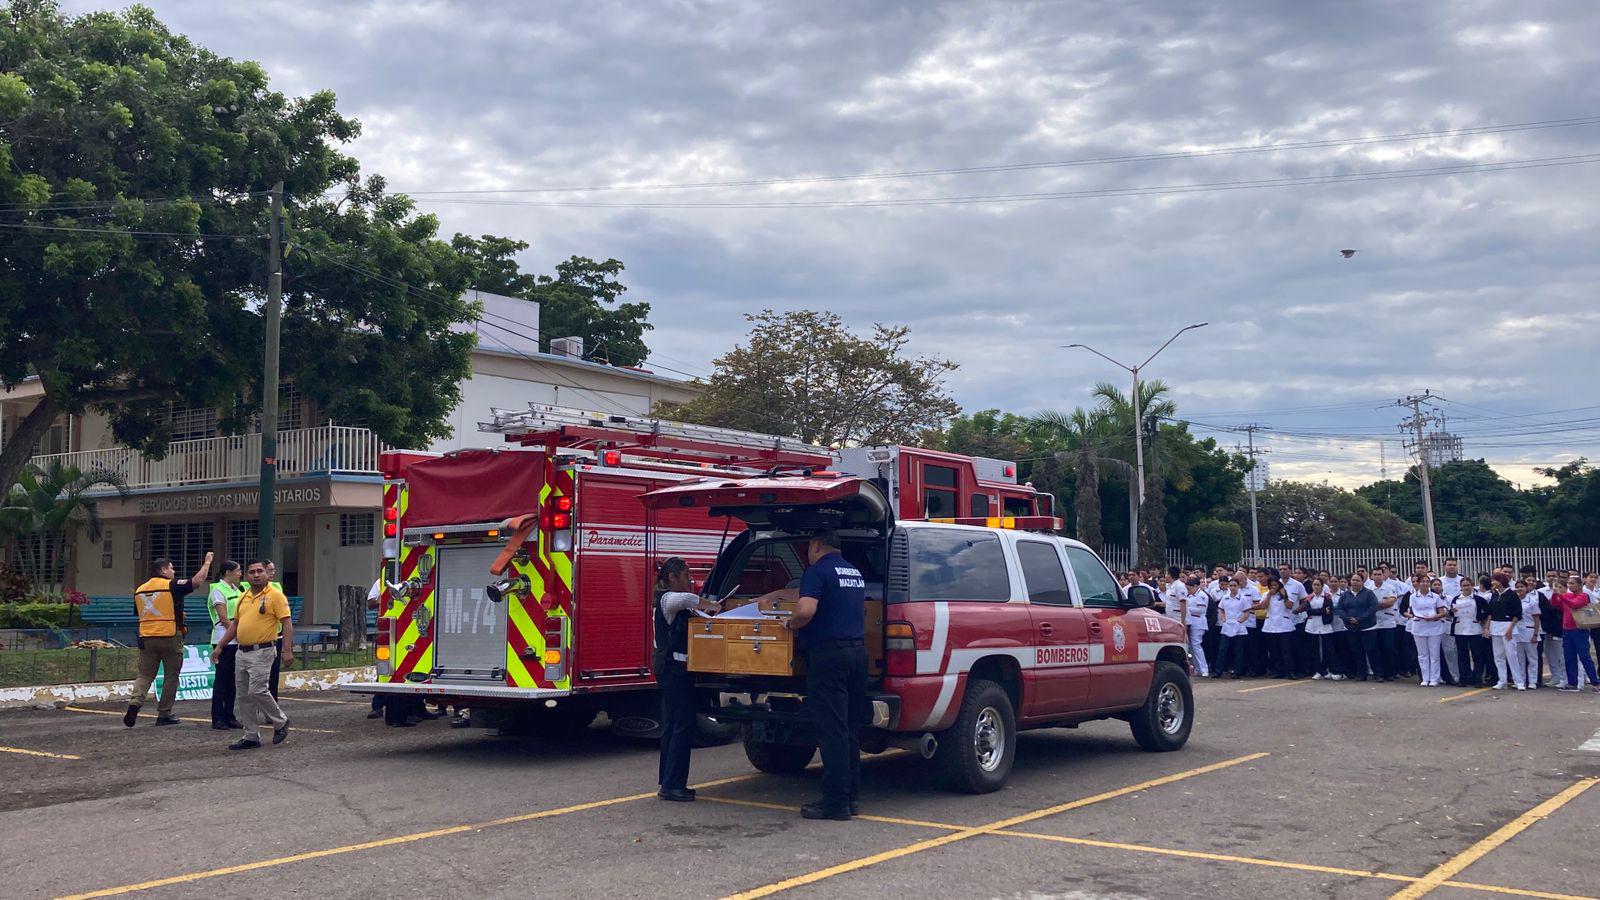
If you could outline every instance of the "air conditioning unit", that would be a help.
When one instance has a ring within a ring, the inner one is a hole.
[[[584,355],[584,347],[583,338],[576,336],[553,338],[550,343],[550,352],[554,355],[582,359]]]

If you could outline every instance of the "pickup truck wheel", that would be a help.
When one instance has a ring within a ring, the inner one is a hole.
[[[1171,662],[1157,661],[1151,687],[1144,705],[1130,716],[1129,721],[1134,738],[1142,750],[1152,752],[1170,752],[1182,748],[1188,740],[1193,724],[1193,696],[1191,683],[1181,668]]]
[[[1000,789],[1008,778],[1014,759],[1017,731],[1010,697],[998,683],[980,679],[969,681],[957,718],[953,726],[939,735],[936,756],[945,783],[950,789],[970,793],[987,793]]]
[[[816,752],[816,747],[811,745],[795,745],[756,740],[747,735],[744,740],[745,753],[751,764],[759,771],[770,774],[793,774],[804,770],[810,763]]]

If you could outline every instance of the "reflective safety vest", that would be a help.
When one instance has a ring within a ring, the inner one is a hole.
[[[175,603],[169,579],[156,577],[148,580],[137,588],[134,599],[139,622],[139,633],[141,637],[170,637],[177,634],[177,620],[175,612]]]
[[[239,600],[243,592],[240,587],[230,585],[224,581],[220,581],[212,585],[212,589],[221,593],[225,600],[227,617],[231,620],[237,618],[237,608]],[[207,608],[213,626],[217,625],[219,621],[214,603],[210,602],[208,594]]]

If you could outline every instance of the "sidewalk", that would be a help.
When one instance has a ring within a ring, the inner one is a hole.
[[[83,702],[127,700],[132,692],[133,680],[124,681],[0,688],[0,710],[31,708],[50,708]],[[282,690],[336,690],[342,685],[375,678],[374,669],[370,666],[328,669],[290,670],[281,673]]]

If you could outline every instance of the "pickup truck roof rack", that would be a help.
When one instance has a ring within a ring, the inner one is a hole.
[[[653,459],[765,470],[777,467],[809,469],[830,468],[838,459],[837,452],[792,438],[646,417],[598,413],[547,404],[529,403],[526,409],[491,409],[492,421],[479,423],[479,431],[504,435],[506,440],[524,445],[545,445],[552,451],[563,449],[594,452],[600,459],[607,450]]]

